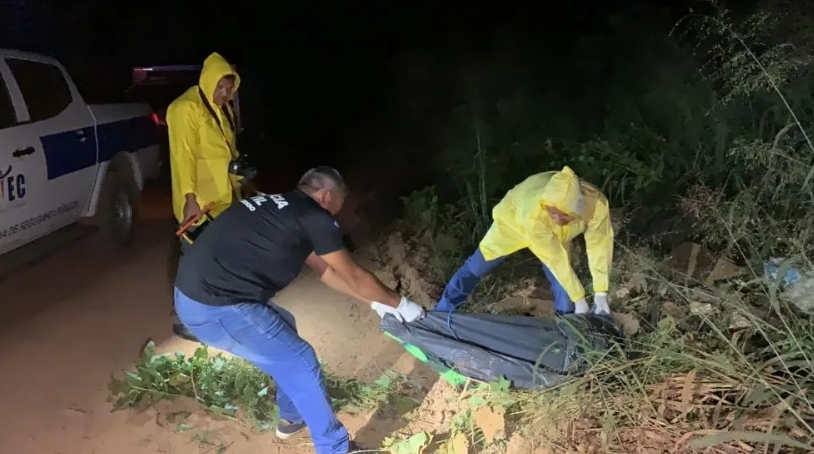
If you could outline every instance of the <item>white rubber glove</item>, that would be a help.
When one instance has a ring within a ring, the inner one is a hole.
[[[371,308],[376,311],[378,315],[382,318],[388,313],[393,315],[403,321],[408,323],[422,318],[426,315],[423,307],[416,303],[407,299],[406,297],[402,297],[399,304],[398,308],[394,308],[384,304],[376,302],[371,303]]]
[[[426,314],[424,308],[420,305],[412,301],[407,299],[406,297],[402,297],[399,305],[397,309],[399,314],[400,314],[405,322],[410,322],[418,320],[423,318]]]
[[[593,300],[594,304],[594,313],[601,315],[610,315],[610,310],[608,302],[608,297],[607,293],[601,292],[599,293],[595,293]]]
[[[581,314],[586,313],[589,311],[589,307],[587,302],[585,298],[582,298],[574,303],[575,307],[575,313],[577,314]]]
[[[380,318],[384,318],[385,314],[391,314],[401,319],[401,317],[397,309],[387,305],[375,301],[371,303],[371,308],[378,314]]]

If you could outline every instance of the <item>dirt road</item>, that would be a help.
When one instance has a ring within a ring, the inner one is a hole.
[[[250,434],[247,430],[223,425],[209,427],[229,449],[222,452],[188,433],[176,433],[157,424],[154,413],[110,412],[107,387],[110,375],[127,367],[136,357],[145,339],[153,338],[161,351],[192,351],[197,346],[170,335],[170,289],[167,267],[172,228],[166,196],[147,196],[134,244],[123,252],[110,249],[97,234],[75,243],[34,265],[21,269],[0,283],[0,389],[4,390],[0,415],[0,453],[42,454],[231,453],[313,453],[305,438],[283,446],[271,435]],[[296,315],[301,334],[310,341],[331,370],[339,375],[373,378],[399,361],[409,370],[412,366],[401,347],[384,337],[377,329],[378,318],[369,308],[351,301],[325,288],[311,273],[306,273],[274,300]],[[362,441],[375,446],[392,428],[357,417],[345,419],[350,430]]]

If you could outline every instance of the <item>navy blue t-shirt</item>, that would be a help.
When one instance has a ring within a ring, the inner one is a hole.
[[[287,193],[256,196],[245,199],[229,207],[210,223],[181,257],[175,286],[188,297],[204,304],[220,306],[248,302],[265,303],[297,277],[306,259],[312,251],[321,256],[344,248],[341,230],[332,215],[304,192],[296,190]]]

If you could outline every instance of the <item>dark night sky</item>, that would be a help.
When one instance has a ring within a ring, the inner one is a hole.
[[[646,2],[597,1],[547,2],[442,2],[434,1],[368,2],[307,1],[293,2],[148,0],[125,2],[98,0],[3,0],[0,16],[1,46],[32,50],[56,56],[87,86],[108,88],[109,92],[118,93],[127,86],[130,66],[140,64],[197,63],[215,49],[237,64],[245,82],[241,90],[241,103],[259,119],[256,126],[295,148],[308,148],[311,153],[325,154],[352,131],[371,127],[370,119],[379,117],[379,124],[406,99],[394,92],[397,83],[404,84],[403,68],[393,63],[406,54],[426,54],[442,60],[490,50],[501,37],[509,36],[531,65],[546,66],[551,61],[571,58],[577,38],[583,35],[601,35],[608,27],[608,16],[616,11],[639,11]],[[677,6],[683,2],[675,0],[660,4]],[[439,66],[428,71],[443,72]]]

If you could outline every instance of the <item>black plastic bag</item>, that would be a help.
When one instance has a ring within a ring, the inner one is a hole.
[[[587,364],[583,358],[589,351],[606,351],[616,344],[625,344],[624,335],[609,317],[590,314],[573,314],[548,318],[506,315],[429,312],[425,318],[408,324],[391,315],[384,316],[380,325],[383,331],[403,344],[410,353],[427,363],[453,384],[459,384],[467,378],[490,382],[506,377],[516,388],[537,389],[555,386],[567,380],[569,376],[583,374]]]

